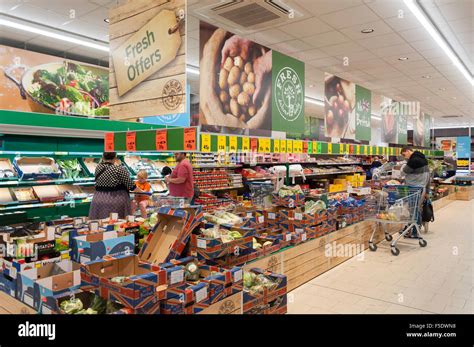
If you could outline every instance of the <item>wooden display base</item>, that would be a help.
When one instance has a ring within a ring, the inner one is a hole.
[[[238,293],[230,296],[209,306],[209,307],[198,313],[199,314],[242,314],[242,303],[243,299],[242,296],[242,292]]]
[[[4,292],[0,292],[0,314],[36,314],[36,311],[23,303],[10,296]]]
[[[469,201],[474,198],[474,186],[457,186],[456,189],[456,200]]]
[[[433,202],[432,204],[433,204],[434,211],[436,214],[436,211],[447,206],[453,202],[457,199],[456,195],[457,194],[453,192],[446,196]]]

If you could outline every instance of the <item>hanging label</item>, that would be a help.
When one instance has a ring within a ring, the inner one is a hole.
[[[256,138],[251,138],[251,150],[252,152],[256,152],[258,148],[258,139]]]
[[[211,135],[209,134],[201,134],[201,151],[204,152],[210,152],[211,150]]]
[[[170,278],[170,284],[174,284],[182,282],[184,279],[184,270],[178,270],[172,272]]]
[[[293,140],[288,140],[286,141],[287,147],[287,153],[294,153],[293,150]]]
[[[226,136],[220,135],[218,137],[218,152],[226,152]]]
[[[242,280],[243,274],[243,270],[239,270],[235,272],[234,272],[233,276],[233,280],[234,282],[238,282]]]
[[[300,222],[303,218],[303,217],[302,213],[295,213],[295,220],[300,220]]]
[[[235,136],[230,136],[229,139],[229,151],[233,153],[237,152],[237,137]]]
[[[156,150],[161,151],[166,151],[167,149],[167,130],[157,130],[156,133]]]
[[[185,128],[184,131],[184,149],[187,151],[195,151],[196,149],[196,128]]]
[[[332,154],[332,143],[328,143],[327,148],[328,146],[328,152],[326,153],[331,154]]]
[[[197,247],[202,249],[206,249],[207,247],[206,240],[204,239],[198,239],[197,242]]]
[[[276,153],[280,153],[280,140],[273,140],[273,152]]]
[[[126,150],[129,151],[136,151],[136,132],[127,132],[126,135]]]
[[[106,152],[113,152],[114,150],[114,133],[106,133],[105,136],[104,147]]]
[[[285,240],[287,241],[291,241],[291,234],[286,234]]]
[[[260,224],[264,222],[264,217],[263,216],[259,216],[258,219],[258,223]]]
[[[286,147],[287,141],[285,140],[280,140],[280,153],[287,153],[287,145]]]
[[[204,287],[196,292],[195,297],[196,302],[200,302],[206,299],[207,297],[207,287]]]
[[[302,241],[306,241],[307,237],[306,233],[302,233],[304,234],[301,234],[301,239]]]
[[[249,152],[250,148],[250,138],[248,137],[242,137],[242,151],[245,152]]]

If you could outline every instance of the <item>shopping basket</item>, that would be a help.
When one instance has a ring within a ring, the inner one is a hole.
[[[379,194],[374,214],[367,219],[375,222],[373,227],[373,231],[369,243],[369,250],[376,251],[377,247],[373,240],[379,225],[385,234],[385,239],[391,243],[391,253],[394,255],[401,253],[397,247],[397,242],[414,228],[416,230],[418,242],[421,247],[425,247],[428,243],[421,236],[420,228],[421,226],[421,210],[422,198],[424,195],[424,187],[415,187],[400,185],[393,185],[391,186],[384,186]],[[389,224],[396,224],[403,227],[402,231],[396,239],[392,241],[392,237],[386,229]]]

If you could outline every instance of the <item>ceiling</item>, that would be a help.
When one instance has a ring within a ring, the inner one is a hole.
[[[334,73],[374,91],[397,100],[420,101],[422,109],[435,117],[435,126],[470,124],[474,123],[474,95],[472,87],[407,8],[401,0],[285,0],[302,8],[305,15],[258,31],[248,32],[245,36],[257,42],[304,61],[306,68],[306,96],[323,100],[324,72]],[[22,2],[15,0],[1,0],[0,10],[8,14],[70,31],[102,41],[108,41],[107,25],[104,21],[110,8],[119,1],[99,0],[78,1],[74,0],[33,0]],[[474,0],[420,0],[421,4],[458,55],[473,72],[474,40]],[[14,39],[27,45],[38,45],[55,50],[61,50],[105,61],[109,58],[102,53],[88,48],[79,48],[45,38],[9,30],[1,31],[0,38]],[[199,66],[199,15],[195,12],[204,2],[195,0],[188,0],[189,10],[187,22],[188,28],[188,64]],[[307,114],[322,116],[322,107],[307,104]],[[197,75],[189,74],[192,81],[192,91],[198,93]],[[232,28],[220,22],[218,18],[205,19],[232,31]],[[461,115],[464,117],[442,119],[443,115]],[[362,34],[361,29],[374,29],[374,33]],[[69,16],[71,8],[75,10],[75,19]],[[342,64],[345,57],[350,61],[348,65]],[[399,57],[408,57],[406,61],[399,61]]]

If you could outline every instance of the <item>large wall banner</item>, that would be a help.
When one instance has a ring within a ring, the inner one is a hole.
[[[380,113],[382,120],[381,119],[382,125],[382,142],[389,143],[397,143],[398,120],[398,116],[395,112],[394,107],[396,104],[396,102],[389,98],[382,96],[382,102],[380,106]]]
[[[111,118],[132,120],[142,117],[185,112],[186,98],[185,8],[186,4],[185,0],[151,0],[146,2],[142,1],[129,1],[110,10],[109,17],[110,22],[109,29],[111,54],[110,97]]]
[[[431,147],[431,134],[432,122],[432,118],[430,115],[426,114],[424,116],[424,137],[423,146],[426,147]]]
[[[355,138],[358,140],[367,141],[371,140],[371,91],[356,84],[356,107],[355,105],[356,131]]]
[[[424,133],[425,122],[424,119],[425,115],[423,112],[419,111],[418,115],[413,118],[413,145],[423,147],[425,138]]]
[[[200,22],[200,124],[206,125],[245,129],[261,129],[304,133],[304,63],[274,51],[266,47],[205,22]]]
[[[350,139],[355,139],[356,127],[355,107],[356,99],[356,91],[355,84],[334,75],[326,73],[325,76],[325,121],[326,127],[325,136],[332,137]]]
[[[0,109],[10,110],[95,118],[109,118],[109,72],[108,68],[72,61],[57,57],[0,45],[0,66],[4,68],[0,76]]]

